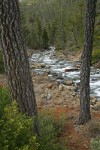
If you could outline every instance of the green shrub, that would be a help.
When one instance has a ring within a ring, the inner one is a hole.
[[[3,55],[1,49],[0,50],[0,74],[4,73],[4,66],[3,59]]]
[[[41,136],[39,140],[39,145],[40,143],[39,150],[68,150],[68,148],[64,146],[65,145],[59,142],[58,141],[57,137],[59,136],[59,133],[60,135],[64,126],[64,121],[62,120],[63,118],[59,120],[57,120],[51,115],[45,115],[41,114],[43,115],[39,115],[40,130],[40,134]]]
[[[100,122],[96,120],[94,120],[90,122],[88,126],[88,128],[89,134],[91,138],[95,138],[100,137]]]
[[[93,138],[91,141],[91,146],[92,150],[100,150],[100,138]]]
[[[5,87],[0,87],[0,119],[4,113],[4,109],[8,103],[9,105],[11,101],[10,98],[9,89]]]
[[[4,110],[4,114],[0,120],[0,138],[0,149],[5,150],[38,150],[38,143],[36,141],[36,137],[32,135],[31,131],[33,123],[33,122],[32,118],[30,118],[23,114],[19,113],[17,105],[15,101],[11,103],[13,104],[11,105],[6,106]]]
[[[94,64],[98,62],[99,60],[100,62],[100,49],[96,50],[94,50],[92,54],[92,64]]]
[[[31,130],[33,126],[33,119],[29,117],[24,114],[19,113],[17,105],[15,101],[11,103],[10,98],[9,92],[8,88],[3,87],[1,88],[0,89],[0,150],[68,150],[68,148],[63,145],[65,145],[64,141],[63,143],[59,142],[59,138],[58,138],[61,134],[64,128],[65,121],[65,117],[62,116],[61,118],[57,119],[54,116],[43,111],[44,112],[39,113],[40,134],[40,137],[36,138],[31,132]]]

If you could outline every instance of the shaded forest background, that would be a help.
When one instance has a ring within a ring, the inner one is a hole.
[[[46,49],[51,45],[55,46],[57,50],[72,51],[79,50],[77,49],[82,49],[83,45],[84,26],[85,20],[85,13],[86,5],[84,0],[76,0],[78,1],[70,0],[22,0],[20,4],[21,11],[22,17],[22,27],[26,43],[30,48],[37,49]],[[94,44],[93,49],[99,53],[100,43],[99,45],[100,35],[100,14],[99,16],[100,10],[100,0],[98,0],[97,7],[96,22],[95,27]]]

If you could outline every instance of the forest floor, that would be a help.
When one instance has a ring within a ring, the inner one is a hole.
[[[63,132],[62,133],[59,138],[60,142],[61,141],[68,145],[67,146],[71,148],[71,150],[91,150],[90,142],[91,138],[91,133],[93,137],[95,133],[95,123],[100,121],[100,100],[99,102],[94,102],[99,108],[99,109],[94,109],[92,104],[91,106],[91,109],[92,121],[84,125],[79,126],[76,123],[78,119],[80,108],[79,95],[75,92],[73,88],[69,89],[71,88],[59,87],[59,85],[55,82],[51,82],[48,78],[48,74],[46,73],[43,74],[45,75],[38,75],[34,73],[33,72],[32,78],[34,85],[35,94],[37,102],[38,107],[38,111],[41,112],[41,111],[45,113],[53,113],[56,118],[60,118],[63,115],[65,119],[65,123]],[[7,86],[7,82],[6,77],[5,75],[0,75],[0,86]],[[77,55],[77,56],[73,54],[72,56],[67,56],[75,60],[80,58],[80,54]],[[62,54],[58,53],[59,57],[66,57]]]

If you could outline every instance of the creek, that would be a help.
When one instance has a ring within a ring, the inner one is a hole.
[[[45,73],[46,71],[48,74],[48,78],[52,81],[56,81],[63,84],[65,80],[71,80],[73,81],[75,85],[79,85],[80,81],[80,69],[79,71],[80,62],[78,61],[67,61],[63,59],[56,58],[55,53],[55,49],[54,47],[50,47],[50,49],[46,51],[38,53],[34,53],[29,60],[31,67],[33,64],[39,64],[42,66],[40,67],[34,68],[30,67],[32,68],[32,71],[36,73],[41,75]],[[96,69],[92,67],[91,66],[90,83],[91,93],[91,97],[96,97],[99,101],[100,99],[100,69]],[[78,91],[76,92],[79,92],[79,88]]]

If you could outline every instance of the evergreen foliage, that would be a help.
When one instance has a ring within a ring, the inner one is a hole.
[[[86,2],[83,0],[76,0],[78,1],[70,0],[22,0],[20,4],[22,17],[22,26],[23,32],[25,36],[26,43],[29,47],[37,49],[46,49],[50,46],[52,45],[56,47],[56,49],[65,50],[75,50],[82,49],[83,45],[83,40],[84,34],[83,36],[84,30],[85,16]],[[100,48],[99,35],[99,31],[100,25],[99,21],[100,19],[99,8],[100,4],[100,0],[98,0],[97,7],[96,23],[95,27],[94,44],[94,49],[98,49],[99,46]],[[46,29],[45,34],[48,35],[44,35],[44,29],[45,31]]]
[[[100,138],[93,138],[91,141],[91,146],[92,150],[100,150]]]
[[[9,89],[5,87],[0,87],[0,118],[2,118],[4,111],[4,107],[5,109],[6,105],[10,104],[11,100],[10,102],[10,98]]]
[[[65,117],[62,116],[58,121],[56,118],[51,114],[53,113],[47,114],[47,111],[45,115],[44,116],[44,112],[41,112],[41,114],[39,114],[40,131],[41,138],[40,136],[39,142],[40,146],[39,145],[39,150],[52,150],[50,149],[55,150],[69,150],[67,146],[64,145],[66,144],[59,142],[57,142],[58,139],[56,138],[60,135],[59,134],[63,133],[62,132],[63,127],[64,129]]]
[[[58,0],[60,1],[54,0],[47,1],[43,0],[37,0],[31,1],[32,0],[25,1],[27,0],[22,0],[20,5],[22,14],[22,24],[23,32],[25,36],[26,42],[30,47],[38,49],[39,48],[46,48],[51,45],[57,46],[55,47],[58,49],[65,49],[70,47],[69,42],[70,41],[72,41],[72,45],[76,47],[78,47],[82,45],[83,33],[84,16],[85,12],[85,4],[84,0],[72,1],[66,0],[68,1],[62,0]],[[45,33],[46,34],[44,38],[44,30],[46,30]],[[44,47],[44,42],[47,45],[45,46]],[[81,32],[81,36],[80,34]]]
[[[20,113],[19,112],[15,101],[14,103],[13,101],[12,105],[9,105],[5,107],[3,116],[1,120],[0,121],[0,129],[2,129],[0,137],[0,148],[3,150],[15,150],[13,149],[20,150],[18,149],[23,150],[38,150],[38,143],[36,141],[36,137],[32,135],[32,132],[31,134],[30,130],[32,127],[32,119],[27,117],[27,116]]]
[[[92,54],[92,64],[94,64],[98,62],[99,60],[100,62],[100,49],[96,49],[98,50],[94,50]]]

